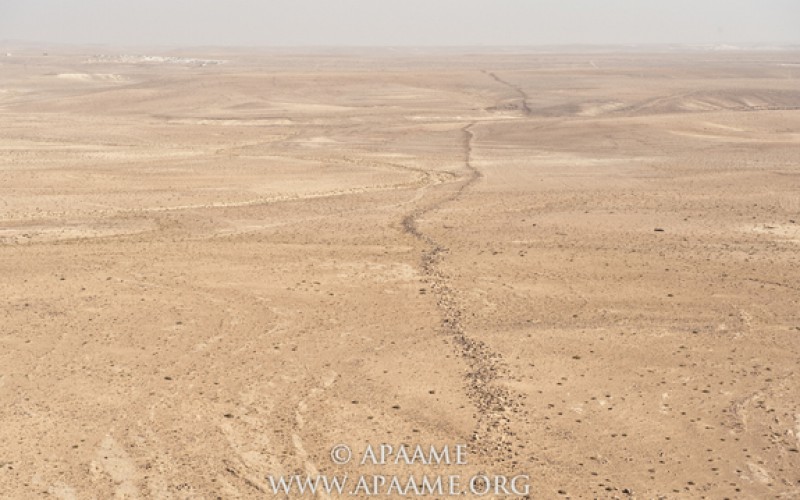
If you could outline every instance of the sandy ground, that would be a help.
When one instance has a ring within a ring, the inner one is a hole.
[[[147,57],[94,49],[48,52],[11,48],[0,64],[0,496],[4,498],[271,498],[269,476],[292,474],[463,474],[530,475],[530,498],[800,498],[800,72],[797,53],[594,54],[393,52],[331,53],[254,52],[160,53]],[[341,442],[357,452],[370,444],[468,446],[468,465],[334,464],[329,451]]]

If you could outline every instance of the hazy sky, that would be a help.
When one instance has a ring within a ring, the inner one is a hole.
[[[139,45],[462,45],[612,44],[637,43],[800,43],[800,0],[0,0],[0,40],[12,40]]]

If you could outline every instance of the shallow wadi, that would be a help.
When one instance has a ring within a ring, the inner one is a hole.
[[[4,498],[272,498],[269,476],[297,474],[446,474],[529,475],[529,498],[797,498],[800,486],[800,53],[791,51],[623,50],[254,50],[156,51],[152,56],[113,49],[23,46],[0,58],[0,489]],[[370,451],[467,450],[462,463],[335,462],[338,444]]]

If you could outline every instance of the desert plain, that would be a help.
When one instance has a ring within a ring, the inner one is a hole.
[[[800,51],[610,50],[166,50],[9,46],[0,69],[0,498],[50,498],[273,498],[270,475],[456,474],[529,475],[529,498],[799,498],[800,478]],[[330,448],[343,443],[355,450],[378,444],[468,447],[467,465],[333,463]]]

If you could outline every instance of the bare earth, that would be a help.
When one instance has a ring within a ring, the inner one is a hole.
[[[148,58],[95,49],[49,52],[26,48],[0,60],[0,498],[271,498],[269,476],[292,474],[529,474],[530,498],[799,498],[800,484],[800,53],[593,53],[367,51],[348,53],[212,51]],[[468,446],[468,465],[335,465],[329,449],[340,442],[360,451],[368,444]]]

